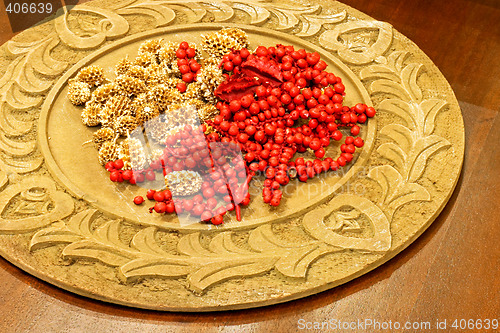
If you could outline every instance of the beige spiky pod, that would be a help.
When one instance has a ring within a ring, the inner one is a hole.
[[[93,91],[92,95],[91,100],[96,102],[98,103],[105,104],[108,99],[112,96],[113,96],[116,90],[115,84],[113,83],[108,83],[98,87]]]
[[[125,74],[127,76],[133,77],[139,79],[144,82],[146,82],[148,75],[147,71],[144,67],[136,65],[132,65],[134,66],[130,66],[130,67]]]
[[[201,99],[203,95],[202,88],[202,84],[198,82],[193,82],[189,84],[188,83],[186,91],[183,94],[183,96],[184,100],[199,99]]]
[[[132,100],[126,96],[120,95],[115,95],[110,98],[102,109],[99,116],[101,124],[106,127],[114,128],[114,122],[118,117],[126,115],[132,115]]]
[[[89,101],[91,102],[87,102],[85,107],[81,114],[81,119],[83,123],[87,126],[96,126],[100,125],[100,114],[102,110],[102,106],[100,103]]]
[[[117,145],[114,139],[109,141],[106,141],[102,143],[101,147],[99,148],[98,157],[99,163],[104,166],[107,162],[114,161],[118,159],[117,149]]]
[[[138,54],[146,54],[157,55],[159,51],[163,46],[164,44],[163,39],[154,39],[143,42],[138,49]]]
[[[194,194],[198,192],[201,188],[202,182],[202,178],[200,174],[194,171],[190,170],[183,170],[179,171],[175,171],[171,172],[165,176],[165,182],[168,187],[173,195],[185,196]]]
[[[162,84],[166,85],[169,89],[176,89],[178,83],[183,82],[185,82],[182,79],[174,77],[170,77]]]
[[[99,150],[103,143],[107,141],[112,141],[116,136],[115,132],[112,129],[104,127],[93,133],[92,140],[93,144],[94,142],[94,147]]]
[[[184,101],[184,97],[182,93],[177,89],[171,89],[169,94],[167,100],[166,104],[168,105],[173,104],[180,103]]]
[[[164,144],[167,138],[170,134],[169,133],[171,129],[171,127],[167,124],[169,123],[162,122],[159,118],[155,118],[145,124],[145,130],[147,134],[148,137],[157,143]]]
[[[228,53],[233,49],[241,49],[240,45],[237,40],[233,38],[219,32],[213,32],[202,36],[202,47],[205,52],[209,54],[209,56],[214,58],[221,59],[224,55]]]
[[[143,67],[147,67],[153,64],[157,63],[156,57],[154,54],[146,53],[141,53],[143,54],[138,54],[133,63],[134,65],[138,65]]]
[[[214,94],[214,90],[225,80],[222,70],[216,65],[207,65],[202,68],[197,76],[197,81],[200,85],[200,94],[207,102],[212,103],[216,103],[216,98]]]
[[[159,116],[160,115],[160,111],[157,105],[152,103],[145,103],[141,105],[136,109],[136,117],[137,123],[138,125],[142,125],[146,122]]]
[[[148,161],[147,155],[140,140],[133,138],[129,137],[122,141],[117,150],[117,156],[124,161],[124,168],[127,169],[141,170],[147,167]]]
[[[89,84],[74,79],[70,79],[68,83],[68,91],[67,96],[71,103],[75,105],[82,105],[89,101],[91,97],[91,92]]]
[[[153,64],[151,65],[145,69],[146,79],[145,83],[149,87],[153,87],[159,84],[161,84],[170,79],[172,75],[171,75],[165,67],[160,64]]]
[[[104,76],[104,72],[103,68],[97,65],[93,65],[82,68],[76,76],[76,80],[87,83],[91,86],[97,86],[101,85],[104,81],[105,80]]]
[[[198,114],[195,107],[193,105],[182,103],[178,104],[171,104],[168,108],[167,112],[165,114],[166,118],[166,122],[172,127],[183,126],[188,124],[193,125],[199,122],[198,118]]]
[[[167,42],[162,46],[158,52],[158,57],[161,64],[170,68],[172,63],[177,61],[176,50],[178,49],[178,45],[176,43],[172,42]]]
[[[115,74],[118,76],[126,74],[126,73],[132,65],[132,62],[128,59],[128,55],[127,54],[126,58],[121,59],[117,64],[115,67]]]
[[[125,75],[121,75],[116,78],[114,82],[116,86],[118,93],[123,95],[130,96],[136,96],[140,94],[146,90],[145,82],[137,78]]]
[[[147,92],[146,96],[146,100],[151,103],[156,104],[159,108],[160,112],[164,112],[166,109],[169,103],[170,99],[171,88],[164,84],[161,84],[154,86],[151,90]]]
[[[225,28],[220,30],[220,33],[234,39],[237,42],[239,47],[237,49],[245,48],[249,46],[248,38],[247,34],[242,30],[237,28]]]
[[[128,139],[125,139],[118,145],[117,150],[118,159],[121,159],[124,163],[123,170],[128,170],[132,169],[130,161],[130,153],[129,148]]]
[[[150,152],[149,160],[153,161],[157,161],[161,159],[162,159],[163,155],[163,150],[156,148]]]
[[[137,126],[137,122],[136,118],[131,116],[125,115],[126,116],[121,116],[117,118],[114,122],[114,129],[117,134],[121,136],[126,136],[127,134],[128,133],[133,131]]]
[[[202,107],[197,109],[201,122],[202,120],[203,122],[213,118],[217,115],[219,114],[219,110],[212,104],[207,104]]]

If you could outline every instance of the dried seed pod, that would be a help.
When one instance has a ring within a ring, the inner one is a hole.
[[[128,55],[127,57],[120,60],[115,67],[115,74],[118,76],[126,74],[126,73],[132,65],[132,62],[128,59]]]
[[[192,105],[184,103],[179,104],[174,104],[170,105],[166,113],[165,112],[166,122],[172,127],[183,126],[188,124],[193,125],[199,123],[198,114],[196,108]]]
[[[89,101],[91,97],[91,92],[89,84],[73,79],[68,81],[68,91],[67,96],[71,103],[75,105],[82,105]]]
[[[133,138],[129,137],[121,142],[118,148],[118,157],[124,161],[124,168],[129,169],[137,170],[141,170],[147,167],[148,161],[146,153],[140,140]]]
[[[116,95],[114,96],[113,96],[106,102],[105,107],[106,107],[114,111],[116,115],[116,117],[129,114],[131,111],[132,101],[129,97],[122,95]]]
[[[160,61],[161,64],[165,66],[170,67],[172,63],[177,61],[176,52],[177,48],[178,50],[178,45],[175,44],[177,43],[171,42],[166,42],[158,51],[158,57]]]
[[[96,88],[92,94],[92,96],[91,100],[92,100],[98,103],[105,104],[108,99],[112,96],[114,95],[116,88],[114,83],[107,83]]]
[[[203,181],[201,175],[195,171],[189,170],[182,170],[180,171],[175,171],[171,172],[165,176],[165,182],[168,188],[169,188],[173,195],[181,196],[185,196],[190,195],[197,193],[200,189]]]
[[[116,136],[115,132],[112,129],[104,127],[94,132],[92,139],[95,148],[99,150],[104,142],[108,141],[112,141]]]
[[[163,47],[164,43],[162,39],[154,39],[143,42],[138,49],[138,54],[151,54],[156,55],[162,47]]]
[[[153,87],[160,84],[164,83],[167,80],[171,78],[171,73],[170,75],[168,71],[164,66],[157,64],[153,64],[148,67],[145,68],[145,75],[146,77],[145,82],[148,87]]]
[[[122,136],[126,136],[127,134],[128,133],[133,131],[137,126],[137,122],[136,118],[131,116],[125,115],[126,116],[121,116],[117,118],[114,122],[114,128],[117,134]]]
[[[101,104],[94,102],[87,102],[85,107],[81,114],[81,119],[83,123],[87,126],[98,126],[100,123],[100,114],[102,110],[102,108]]]
[[[147,67],[153,64],[157,63],[156,57],[154,54],[146,53],[141,53],[143,54],[138,54],[133,63],[134,65],[138,65],[143,67]]]
[[[202,98],[203,95],[202,90],[202,84],[197,82],[194,82],[187,85],[187,89],[184,93],[183,96],[185,100],[188,100]]]
[[[131,96],[134,95],[138,95],[146,90],[145,82],[137,78],[125,75],[121,75],[116,78],[114,82],[117,88],[117,92],[123,95]]]
[[[110,141],[104,141],[99,149],[98,155],[99,163],[104,166],[107,162],[114,161],[118,158],[117,150],[117,146],[114,140]]]
[[[214,94],[214,90],[225,80],[222,70],[216,65],[207,65],[202,68],[197,76],[197,81],[200,85],[200,94],[207,102],[212,103],[216,103],[216,98]]]
[[[229,53],[233,49],[241,49],[239,42],[235,39],[219,32],[213,32],[202,36],[202,47],[205,52],[209,54],[209,56],[214,58],[221,59],[225,54]]]
[[[239,49],[248,47],[249,43],[247,34],[242,30],[237,28],[224,28],[220,30],[220,33],[236,40],[239,45]]]
[[[134,65],[130,67],[125,74],[127,76],[133,77],[141,80],[145,82],[148,76],[146,69],[144,67],[136,65]]]
[[[167,123],[163,122],[160,118],[164,118],[160,116],[145,123],[145,130],[148,137],[157,143],[164,144],[166,140],[169,135],[170,127]]]
[[[76,80],[87,83],[91,86],[97,86],[101,85],[104,81],[104,72],[103,68],[97,65],[93,65],[82,68],[76,76]]]
[[[156,104],[159,108],[161,112],[165,111],[169,103],[171,90],[167,85],[163,84],[160,84],[155,86],[148,92],[147,91],[146,100],[150,103]]]
[[[152,103],[145,103],[137,108],[136,111],[136,115],[137,125],[141,125],[148,121],[157,117],[160,115],[160,111],[157,105],[156,105]]]
[[[207,104],[202,107],[197,109],[200,120],[204,122],[205,121],[213,118],[219,114],[219,110],[212,104]]]

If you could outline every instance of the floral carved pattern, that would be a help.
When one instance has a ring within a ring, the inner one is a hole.
[[[443,100],[432,98],[424,100],[422,91],[417,82],[419,72],[423,70],[423,65],[415,63],[406,63],[409,53],[402,51],[398,51],[390,54],[385,63],[370,65],[361,71],[360,76],[362,80],[371,81],[369,85],[370,92],[374,94],[391,92],[394,98],[385,99],[378,106],[379,110],[396,115],[404,121],[405,125],[395,123],[384,126],[380,131],[381,136],[390,140],[380,145],[376,150],[386,159],[394,163],[393,165],[383,165],[370,170],[369,176],[379,183],[383,192],[380,203],[388,208],[388,212],[393,213],[398,208],[408,202],[418,200],[431,201],[430,193],[417,182],[425,170],[429,157],[443,149],[449,148],[452,144],[444,138],[433,134],[435,126],[436,116],[447,107],[447,103]]]
[[[314,293],[305,289],[317,290],[323,285],[347,280],[361,270],[366,271],[379,264],[378,258],[390,257],[391,250],[398,246],[391,232],[397,210],[408,203],[416,201],[426,203],[434,199],[432,191],[422,182],[432,156],[447,149],[454,150],[455,143],[437,134],[439,116],[450,108],[450,98],[431,98],[419,80],[426,67],[393,43],[395,32],[389,24],[358,17],[342,6],[296,4],[291,1],[269,0],[235,1],[113,0],[107,8],[96,7],[92,3],[66,10],[53,23],[52,32],[34,42],[8,42],[5,47],[10,58],[0,83],[0,235],[29,234],[26,252],[33,256],[51,249],[70,264],[99,262],[117,275],[120,284],[132,289],[142,280],[182,281],[176,286],[208,305],[214,300],[202,298],[219,286],[243,278],[248,279],[269,276],[294,286],[293,293],[303,284],[302,295]],[[140,16],[153,21],[151,29],[197,23],[240,23],[241,16],[247,20],[242,23],[285,32],[303,38],[335,54],[357,74],[376,104],[377,111],[396,117],[397,122],[383,123],[377,134],[379,143],[371,158],[381,160],[368,173],[368,177],[378,185],[378,195],[366,197],[349,192],[336,194],[327,202],[287,221],[268,223],[245,229],[243,240],[237,231],[222,228],[200,231],[179,232],[174,245],[169,248],[161,238],[172,231],[157,226],[133,225],[134,233],[124,238],[123,231],[133,222],[113,218],[57,188],[55,182],[46,175],[44,160],[37,148],[35,120],[46,95],[70,64],[56,59],[52,52],[58,47],[77,54],[85,50],[95,50],[108,42],[130,35],[132,18]],[[357,261],[335,278],[323,277],[314,268],[345,254]],[[282,237],[280,226],[292,224],[297,237]],[[149,305],[146,297],[140,301],[140,307],[163,308],[156,304]],[[112,295],[98,296],[121,302]],[[85,291],[87,286],[76,286]]]

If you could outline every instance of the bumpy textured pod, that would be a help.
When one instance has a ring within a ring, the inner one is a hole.
[[[69,81],[68,86],[68,91],[67,96],[71,103],[75,105],[82,105],[89,101],[91,97],[91,92],[89,84],[79,81],[73,79]]]
[[[180,171],[175,171],[171,172],[165,176],[165,182],[168,187],[173,195],[184,196],[191,195],[198,192],[201,188],[203,180],[200,174],[194,171],[190,170],[182,170]]]

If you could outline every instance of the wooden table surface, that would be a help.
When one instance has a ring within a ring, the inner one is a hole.
[[[410,323],[414,325],[429,321],[433,329],[421,331],[436,332],[436,322],[447,320],[448,332],[459,331],[450,327],[455,319],[482,320],[500,318],[500,215],[499,211],[500,193],[500,1],[494,0],[376,0],[345,0],[347,4],[379,20],[386,21],[412,40],[432,59],[450,83],[462,108],[466,132],[466,146],[463,170],[456,189],[447,206],[427,231],[408,248],[387,263],[362,277],[336,288],[311,297],[279,305],[244,311],[193,314],[152,312],[111,305],[77,296],[38,280],[0,258],[0,332],[195,332],[294,332],[314,322],[353,322],[371,320],[381,326],[345,330],[352,332],[394,331],[381,329],[390,322]],[[2,4],[0,4],[0,45],[13,36]],[[404,332],[420,331],[408,329]]]

